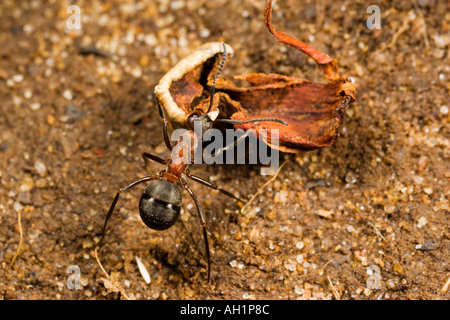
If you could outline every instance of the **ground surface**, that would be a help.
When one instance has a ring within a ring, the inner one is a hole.
[[[365,24],[369,2],[357,1],[296,1],[277,1],[272,22],[276,28],[307,42],[337,59],[341,72],[353,77],[357,90],[357,102],[350,107],[338,142],[328,149],[283,156],[288,162],[243,214],[237,203],[203,186],[191,183],[206,213],[213,264],[211,286],[206,283],[203,238],[194,208],[186,193],[180,222],[163,233],[146,228],[138,216],[138,200],[144,185],[121,197],[98,256],[107,272],[114,276],[128,298],[144,299],[448,299],[450,293],[444,286],[450,276],[449,202],[450,12],[447,0],[391,1],[381,1],[381,30],[369,30]],[[5,1],[0,2],[0,299],[116,299],[118,295],[105,289],[105,275],[95,259],[94,245],[99,238],[107,210],[117,189],[144,175],[159,172],[163,167],[152,162],[144,169],[141,152],[149,152],[166,156],[160,119],[152,95],[155,84],[180,58],[207,41],[226,41],[236,52],[225,68],[224,77],[252,72],[274,72],[324,82],[316,65],[304,55],[277,42],[264,27],[262,13],[266,1],[75,1],[81,10],[81,34],[65,32],[70,1]],[[259,175],[259,167],[230,165],[193,168],[195,173],[249,199],[270,177]],[[69,266],[78,266],[81,273],[81,290],[67,288]],[[142,260],[152,279],[147,285],[137,268],[136,255]],[[24,236],[18,254],[20,230]],[[95,46],[99,52],[84,54]]]

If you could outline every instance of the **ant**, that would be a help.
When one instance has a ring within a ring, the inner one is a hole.
[[[166,146],[171,153],[171,158],[165,159],[149,153],[143,153],[142,156],[145,162],[151,160],[167,166],[164,170],[155,175],[145,176],[118,190],[106,216],[100,240],[96,246],[100,246],[104,238],[107,224],[112,215],[120,196],[127,191],[144,182],[149,182],[139,201],[139,211],[141,219],[149,228],[160,231],[169,229],[178,219],[181,210],[182,196],[180,188],[176,186],[177,181],[189,194],[196,206],[198,216],[203,232],[204,242],[207,261],[207,281],[210,282],[211,266],[210,252],[205,219],[197,198],[187,182],[187,178],[216,190],[242,203],[246,203],[246,201],[234,195],[230,192],[201,178],[190,173],[187,159],[188,153],[192,154],[197,146],[197,138],[193,129],[195,121],[201,121],[203,132],[212,127],[212,123],[219,121],[230,123],[243,123],[252,122],[256,124],[260,121],[276,121],[286,124],[281,120],[268,118],[251,120],[246,122],[227,119],[218,119],[213,121],[199,108],[195,109],[188,118],[186,123],[188,128],[179,138],[175,146],[171,145],[168,135],[168,122],[165,118],[160,105],[158,105],[160,114],[164,121],[163,132]],[[215,87],[215,82],[222,71],[226,56],[226,50],[219,70],[212,84],[210,94],[211,100],[208,112],[211,108]],[[245,137],[245,133],[233,143],[220,149],[216,153],[222,152],[232,147]]]

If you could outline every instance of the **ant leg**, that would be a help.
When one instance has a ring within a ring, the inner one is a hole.
[[[197,208],[198,218],[199,216],[201,227],[202,225],[204,239],[207,262],[208,267],[207,276],[208,282],[210,282],[211,261],[210,260],[210,252],[207,234],[206,223],[203,215],[198,201],[194,193],[189,187],[186,182],[183,178],[181,181],[184,187],[188,192],[193,200]]]
[[[250,130],[257,126],[259,122],[255,122],[250,129],[246,130],[243,135],[242,135],[233,142],[228,145],[218,149],[216,153],[215,151],[214,157],[216,157],[225,151],[230,149],[236,146],[248,136],[251,132]],[[212,156],[210,156],[206,158],[205,157],[205,162],[207,162],[206,160],[210,160]]]
[[[186,175],[191,179],[206,186],[219,191],[220,192],[243,203],[245,203],[248,201],[239,198],[235,196],[230,192],[226,190],[219,186],[217,186],[197,176],[191,174],[187,168],[186,170]]]
[[[105,235],[106,227],[107,223],[109,220],[111,216],[118,201],[120,195],[139,184],[144,182],[149,181],[160,178],[160,176],[158,175],[155,175],[151,176],[147,176],[140,179],[134,182],[123,188],[119,189],[119,190],[114,198],[106,217],[102,232],[102,235],[100,240],[97,245],[99,247]]]
[[[166,145],[166,147],[170,150],[168,151],[172,151],[172,147],[168,134],[168,122],[165,117],[161,107],[159,103],[158,102],[158,107],[160,115],[164,122],[163,123],[163,131],[164,141]]]
[[[158,102],[158,110],[161,118],[164,119],[165,119],[162,109],[160,104]]]
[[[166,165],[169,163],[169,160],[160,158],[160,157],[153,155],[149,153],[144,152],[142,155],[142,157],[144,160],[145,164],[146,164],[148,160],[152,160],[161,164]]]
[[[164,139],[166,146],[169,150],[170,151],[172,151],[172,147],[173,148],[170,142],[170,140],[168,134],[168,122],[164,117],[163,129],[163,133]]]
[[[233,147],[234,147],[244,139],[250,134],[250,130],[254,128],[258,125],[260,121],[262,122],[266,121],[273,122],[277,122],[287,126],[289,125],[284,121],[280,119],[272,118],[261,118],[259,119],[255,119],[244,121],[239,120],[223,119],[216,119],[215,122],[220,122],[232,124],[240,124],[253,123],[252,127],[251,128],[246,130],[244,134],[237,139],[232,143],[222,148],[218,149],[214,156],[215,157],[227,150],[232,148]],[[209,158],[211,157],[207,158],[205,159],[211,159]]]

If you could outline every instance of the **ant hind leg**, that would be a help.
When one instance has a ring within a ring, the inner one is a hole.
[[[156,179],[160,178],[160,176],[158,175],[155,175],[151,176],[147,176],[135,181],[127,186],[118,190],[111,205],[106,217],[102,231],[102,235],[97,245],[99,247],[103,240],[105,235],[106,227],[107,224],[112,215],[113,212],[120,196],[120,195],[139,184]]]
[[[187,168],[186,171],[186,175],[191,179],[206,186],[219,191],[220,192],[234,199],[243,203],[245,203],[248,201],[237,197],[230,192],[226,190],[219,186],[217,186],[197,176],[191,174]]]
[[[208,240],[206,225],[206,222],[202,212],[198,201],[194,193],[189,187],[186,182],[183,178],[181,181],[184,187],[188,192],[193,200],[196,206],[199,219],[203,230],[203,234],[205,246],[205,250],[207,261],[208,268],[207,271],[207,281],[210,282],[211,264],[210,254],[210,250]]]

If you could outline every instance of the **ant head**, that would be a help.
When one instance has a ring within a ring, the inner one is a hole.
[[[196,110],[192,113],[190,114],[186,120],[186,125],[189,130],[191,130],[195,131],[195,125],[196,123],[201,125],[201,131],[202,137],[206,131],[212,128],[212,127],[214,120],[210,118],[208,114],[204,114],[202,110],[200,109],[201,110]]]
[[[178,187],[173,183],[163,179],[158,179],[151,182],[147,187],[141,197],[139,203],[139,210],[141,218],[148,227],[155,230],[165,230],[171,227],[176,222],[179,217],[182,199],[181,193]]]

